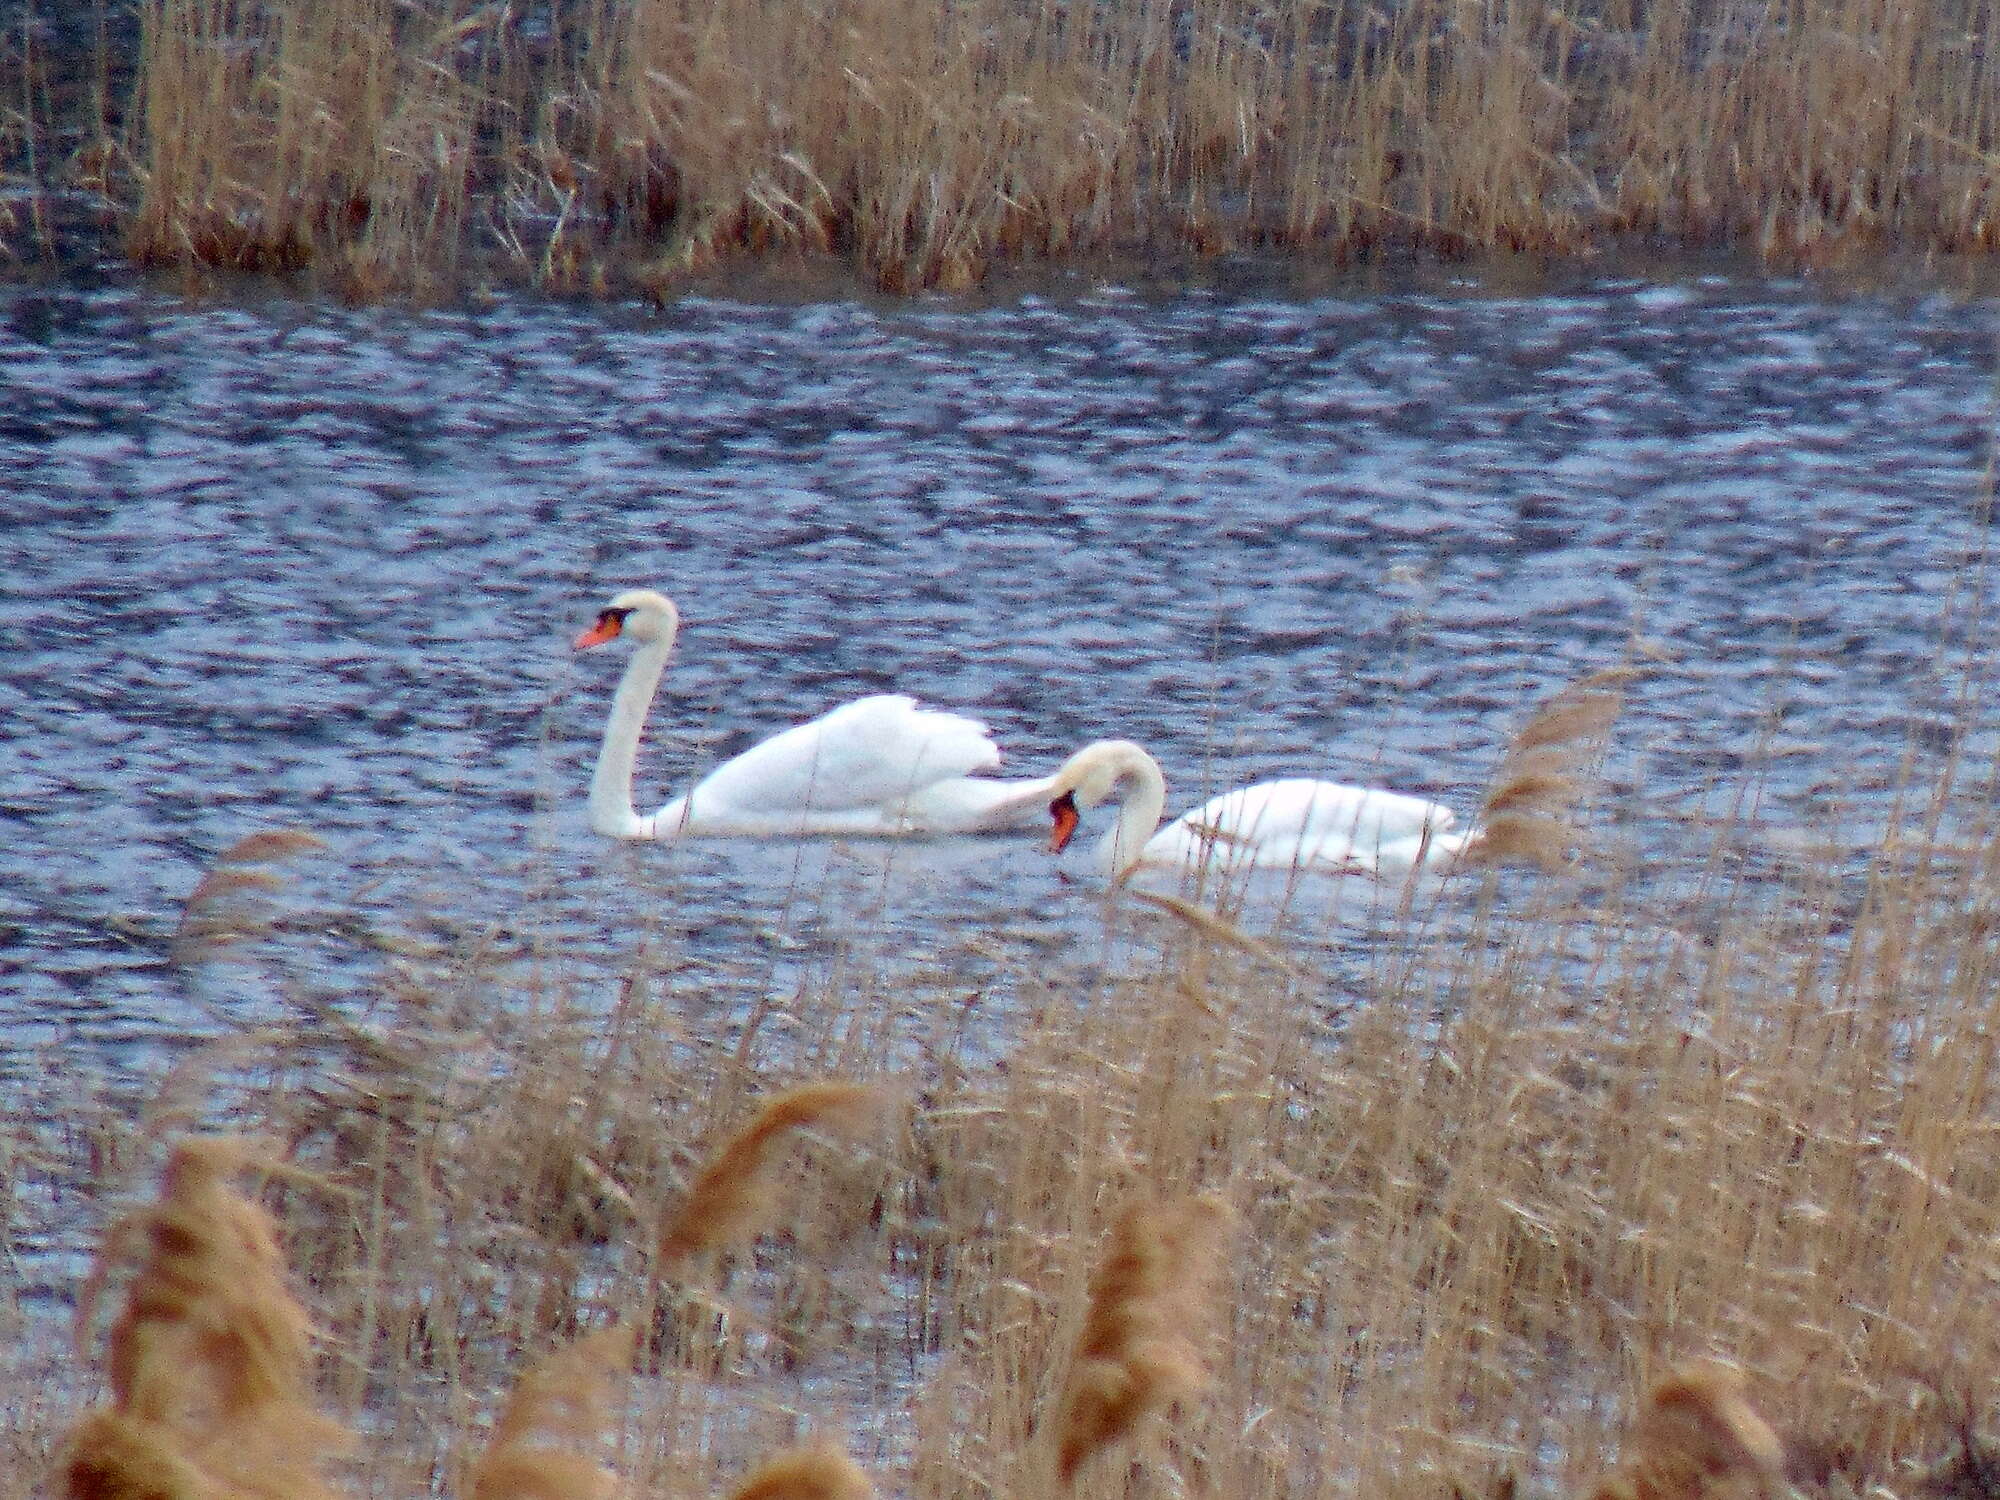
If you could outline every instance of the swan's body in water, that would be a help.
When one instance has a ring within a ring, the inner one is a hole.
[[[1220,794],[1161,828],[1167,790],[1158,762],[1135,742],[1099,741],[1080,749],[1050,779],[1053,851],[1065,847],[1079,823],[1080,813],[1110,800],[1119,803],[1118,818],[1099,844],[1099,864],[1107,875],[1122,880],[1144,865],[1222,873],[1275,869],[1337,875],[1402,876],[1422,867],[1444,868],[1480,835],[1449,832],[1457,817],[1450,808],[1411,795],[1301,778],[1268,781]]]
[[[678,632],[679,614],[671,600],[651,589],[619,593],[573,643],[579,651],[623,637],[636,645],[616,693],[591,784],[588,815],[594,832],[618,839],[670,839],[681,836],[897,836],[966,833],[1033,827],[1046,818],[1053,777],[1009,782],[984,775],[999,766],[1000,752],[981,723],[961,715],[922,708],[907,695],[885,694],[859,698],[766,740],[711,771],[690,791],[649,816],[636,813],[631,793],[637,750],[646,717]]]

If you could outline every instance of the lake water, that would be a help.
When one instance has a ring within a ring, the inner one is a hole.
[[[1055,862],[1029,837],[922,850],[756,845],[611,848],[586,829],[582,799],[621,652],[570,653],[568,640],[616,589],[647,583],[679,600],[686,625],[647,733],[639,802],[653,807],[723,755],[854,694],[892,688],[984,717],[1022,775],[1099,735],[1140,739],[1166,764],[1176,808],[1245,780],[1304,773],[1396,786],[1472,810],[1499,753],[1537,700],[1580,674],[1630,660],[1644,667],[1616,736],[1604,826],[1641,869],[1700,859],[1747,780],[1761,788],[1737,835],[1746,857],[1878,829],[1905,780],[1954,746],[1990,760],[2000,739],[1966,672],[1991,645],[1984,472],[1995,407],[1992,301],[1706,273],[1507,285],[1439,272],[1302,290],[1250,283],[1156,296],[1080,280],[978,302],[691,298],[663,309],[518,302],[430,313],[271,301],[197,304],[133,282],[0,289],[0,709],[0,1002],[15,1072],[143,1073],[176,1042],[255,1017],[275,986],[312,986],[343,949],[320,926],[297,959],[204,987],[169,962],[182,903],[219,851],[259,828],[308,827],[328,843],[284,899],[450,944],[490,938],[555,961],[587,1006],[641,942],[673,945],[685,967],[782,989],[869,928],[890,959],[951,971],[1004,937],[1063,952],[1100,912],[1085,849]]]

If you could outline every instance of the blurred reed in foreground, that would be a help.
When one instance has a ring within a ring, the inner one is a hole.
[[[999,263],[1083,253],[1201,256],[1254,247],[1337,260],[1388,248],[1584,254],[1621,235],[1667,236],[1806,263],[1898,245],[1929,252],[1990,250],[2000,223],[2000,60],[1991,8],[1958,0],[1761,5],[1583,0],[1506,7],[1423,0],[1387,7],[1336,0],[1148,0],[1098,7],[1015,0],[815,0],[774,10],[757,0],[566,0],[545,9],[448,0],[141,0],[136,82],[123,87],[121,26],[10,34],[0,49],[0,156],[34,191],[5,238],[30,254],[53,190],[81,192],[119,222],[128,252],[143,263],[319,271],[354,296],[443,293],[473,270],[559,289],[665,289],[717,259],[792,251],[839,255],[888,290],[967,286]],[[97,77],[98,87],[52,90],[50,76]]]
[[[123,1307],[107,1333],[105,1362],[111,1402],[86,1414],[73,1432],[62,1467],[70,1500],[232,1500],[234,1496],[314,1500],[331,1496],[320,1473],[327,1458],[346,1442],[345,1431],[315,1409],[309,1382],[310,1319],[287,1285],[286,1266],[270,1216],[232,1188],[227,1178],[256,1161],[248,1147],[230,1138],[191,1138],[176,1146],[165,1168],[158,1201],[114,1223],[77,1308],[79,1345],[87,1332],[100,1288],[121,1258],[132,1257]]]
[[[1138,1203],[1127,1209],[1115,1224],[1106,1258],[1092,1279],[1089,1308],[1059,1406],[1056,1471],[1065,1486],[1073,1482],[1079,1467],[1090,1455],[1130,1434],[1146,1416],[1197,1395],[1207,1382],[1198,1332],[1207,1318],[1205,1302],[1226,1209],[1216,1198],[1196,1197],[1168,1204]]]

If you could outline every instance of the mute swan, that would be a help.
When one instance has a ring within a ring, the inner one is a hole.
[[[1118,819],[1100,843],[1100,863],[1106,874],[1121,881],[1141,864],[1231,872],[1253,869],[1290,869],[1329,874],[1404,875],[1421,865],[1443,866],[1480,835],[1447,831],[1456,820],[1451,809],[1410,795],[1297,777],[1265,782],[1223,793],[1160,829],[1166,794],[1163,772],[1155,758],[1135,742],[1098,741],[1076,752],[1047,782],[1053,793],[1051,851],[1061,851],[1079,826],[1080,812],[1112,799],[1119,803]]]
[[[690,791],[646,817],[633,809],[632,780],[643,725],[678,632],[679,614],[671,600],[652,589],[634,589],[616,595],[572,644],[580,651],[623,637],[637,645],[616,691],[591,783],[588,809],[592,829],[604,837],[666,840],[685,834],[759,836],[948,834],[1031,827],[1045,817],[1050,778],[1009,782],[971,774],[997,768],[1000,753],[981,723],[960,715],[921,708],[912,698],[894,693],[862,697],[767,739],[713,770]]]

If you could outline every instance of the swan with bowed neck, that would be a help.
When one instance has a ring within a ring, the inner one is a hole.
[[[996,770],[1001,756],[984,725],[968,717],[921,707],[907,695],[885,694],[862,697],[773,736],[714,769],[691,790],[650,815],[640,815],[633,806],[632,784],[642,729],[678,632],[679,614],[671,599],[653,590],[637,589],[616,595],[574,643],[578,651],[623,638],[635,647],[613,699],[588,797],[591,827],[602,836],[630,839],[670,839],[682,836],[900,836],[972,833],[1034,826],[1046,817],[1052,777],[1012,782],[977,773]]]
[[[1118,804],[1118,817],[1099,845],[1099,864],[1106,874],[1121,881],[1143,865],[1231,873],[1255,869],[1279,869],[1328,874],[1403,875],[1421,867],[1443,867],[1478,838],[1477,833],[1451,833],[1456,818],[1451,808],[1406,794],[1302,778],[1264,782],[1223,793],[1160,828],[1167,795],[1163,773],[1153,756],[1134,742],[1098,741],[1079,750],[1048,781],[1054,825],[1049,847],[1058,852],[1070,841],[1083,812],[1111,800]]]

